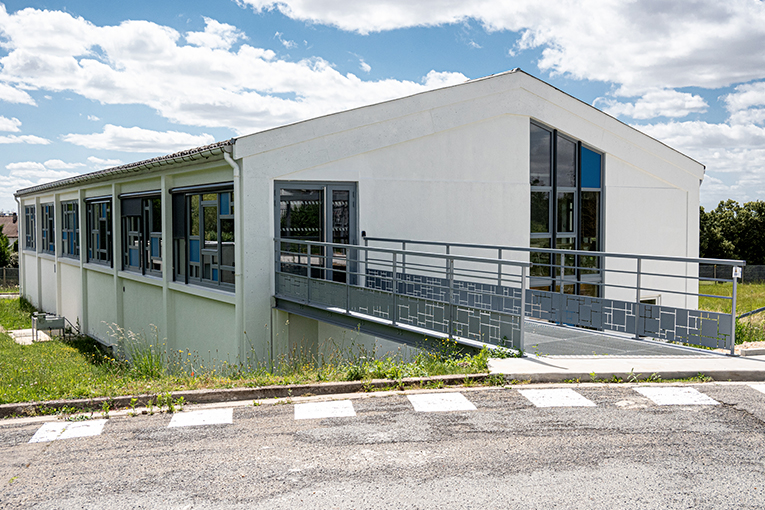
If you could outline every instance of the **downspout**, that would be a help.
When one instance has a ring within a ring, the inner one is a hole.
[[[22,269],[22,259],[24,258],[22,255],[22,235],[27,234],[24,232],[18,236],[17,241],[18,266],[19,274],[19,296],[24,298],[25,284],[25,274]],[[17,231],[21,233],[22,219],[20,207],[20,200],[14,193],[14,199],[17,205]]]
[[[241,185],[241,172],[240,167],[224,148],[223,153],[225,161],[232,167],[234,180],[235,232],[235,325],[238,344],[242,358],[247,358],[246,348],[245,344],[246,334],[244,330],[244,295],[242,271],[243,265],[243,238],[242,209],[243,203]]]

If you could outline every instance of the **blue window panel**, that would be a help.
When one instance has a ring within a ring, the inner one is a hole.
[[[157,238],[151,238],[151,256],[154,257],[159,257],[160,255],[160,246],[159,239]]]
[[[230,193],[220,193],[220,204],[221,214],[225,215],[230,214]]]
[[[214,268],[212,270],[212,280],[214,281],[218,281],[218,270]]]
[[[133,248],[129,249],[129,265],[131,266],[138,267],[139,265],[139,251],[136,249]]]
[[[581,155],[581,184],[582,188],[601,188],[601,155],[582,146]]]
[[[197,239],[189,239],[189,256],[190,262],[198,263],[200,260],[200,241]]]

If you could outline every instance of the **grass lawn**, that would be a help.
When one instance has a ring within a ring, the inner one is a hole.
[[[312,382],[373,379],[400,379],[409,377],[486,372],[489,354],[487,350],[473,356],[463,354],[452,344],[445,342],[440,353],[421,353],[408,363],[394,356],[378,360],[361,352],[348,352],[319,364],[316,359],[298,355],[285,360],[275,369],[217,363],[216,368],[206,367],[193,352],[168,353],[146,343],[134,345],[131,351],[133,363],[129,364],[119,360],[93,340],[83,337],[68,341],[56,339],[27,346],[18,345],[6,334],[0,332],[0,404],[31,401],[139,394],[158,394],[189,389],[251,387],[280,384],[303,384]],[[0,302],[0,324],[7,329],[31,328],[29,316],[34,309],[24,300],[3,298]]]
[[[737,285],[737,297],[736,312],[737,316],[749,311],[765,307],[765,283],[741,283]],[[732,283],[701,282],[699,290],[700,294],[706,294],[731,297],[732,293]],[[731,312],[731,301],[722,299],[699,297],[699,308],[705,310],[727,313]]]

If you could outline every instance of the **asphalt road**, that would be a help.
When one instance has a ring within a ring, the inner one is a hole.
[[[173,415],[114,416],[107,420],[100,435],[29,443],[44,423],[39,420],[0,421],[0,509],[98,509],[157,508],[180,509],[478,508],[568,509],[609,508],[765,508],[765,394],[741,383],[687,385],[716,401],[718,405],[660,405],[635,390],[635,385],[561,385],[590,401],[590,407],[537,407],[518,390],[554,387],[545,385],[492,389],[465,388],[445,390],[462,394],[475,410],[418,412],[406,394],[363,395],[341,410],[355,412],[355,416],[295,420],[296,404],[234,407],[229,424],[169,427]]]

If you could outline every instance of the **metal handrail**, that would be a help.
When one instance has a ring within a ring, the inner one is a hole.
[[[602,256],[612,258],[619,258],[668,261],[673,262],[699,263],[735,266],[745,266],[747,261],[741,260],[700,258],[665,256],[642,254],[632,254],[596,251],[570,250],[545,248],[517,247],[501,245],[491,245],[460,243],[452,243],[429,241],[418,241],[407,239],[364,237],[365,241],[402,243],[450,247],[470,248],[532,252],[569,255],[592,256]]]

